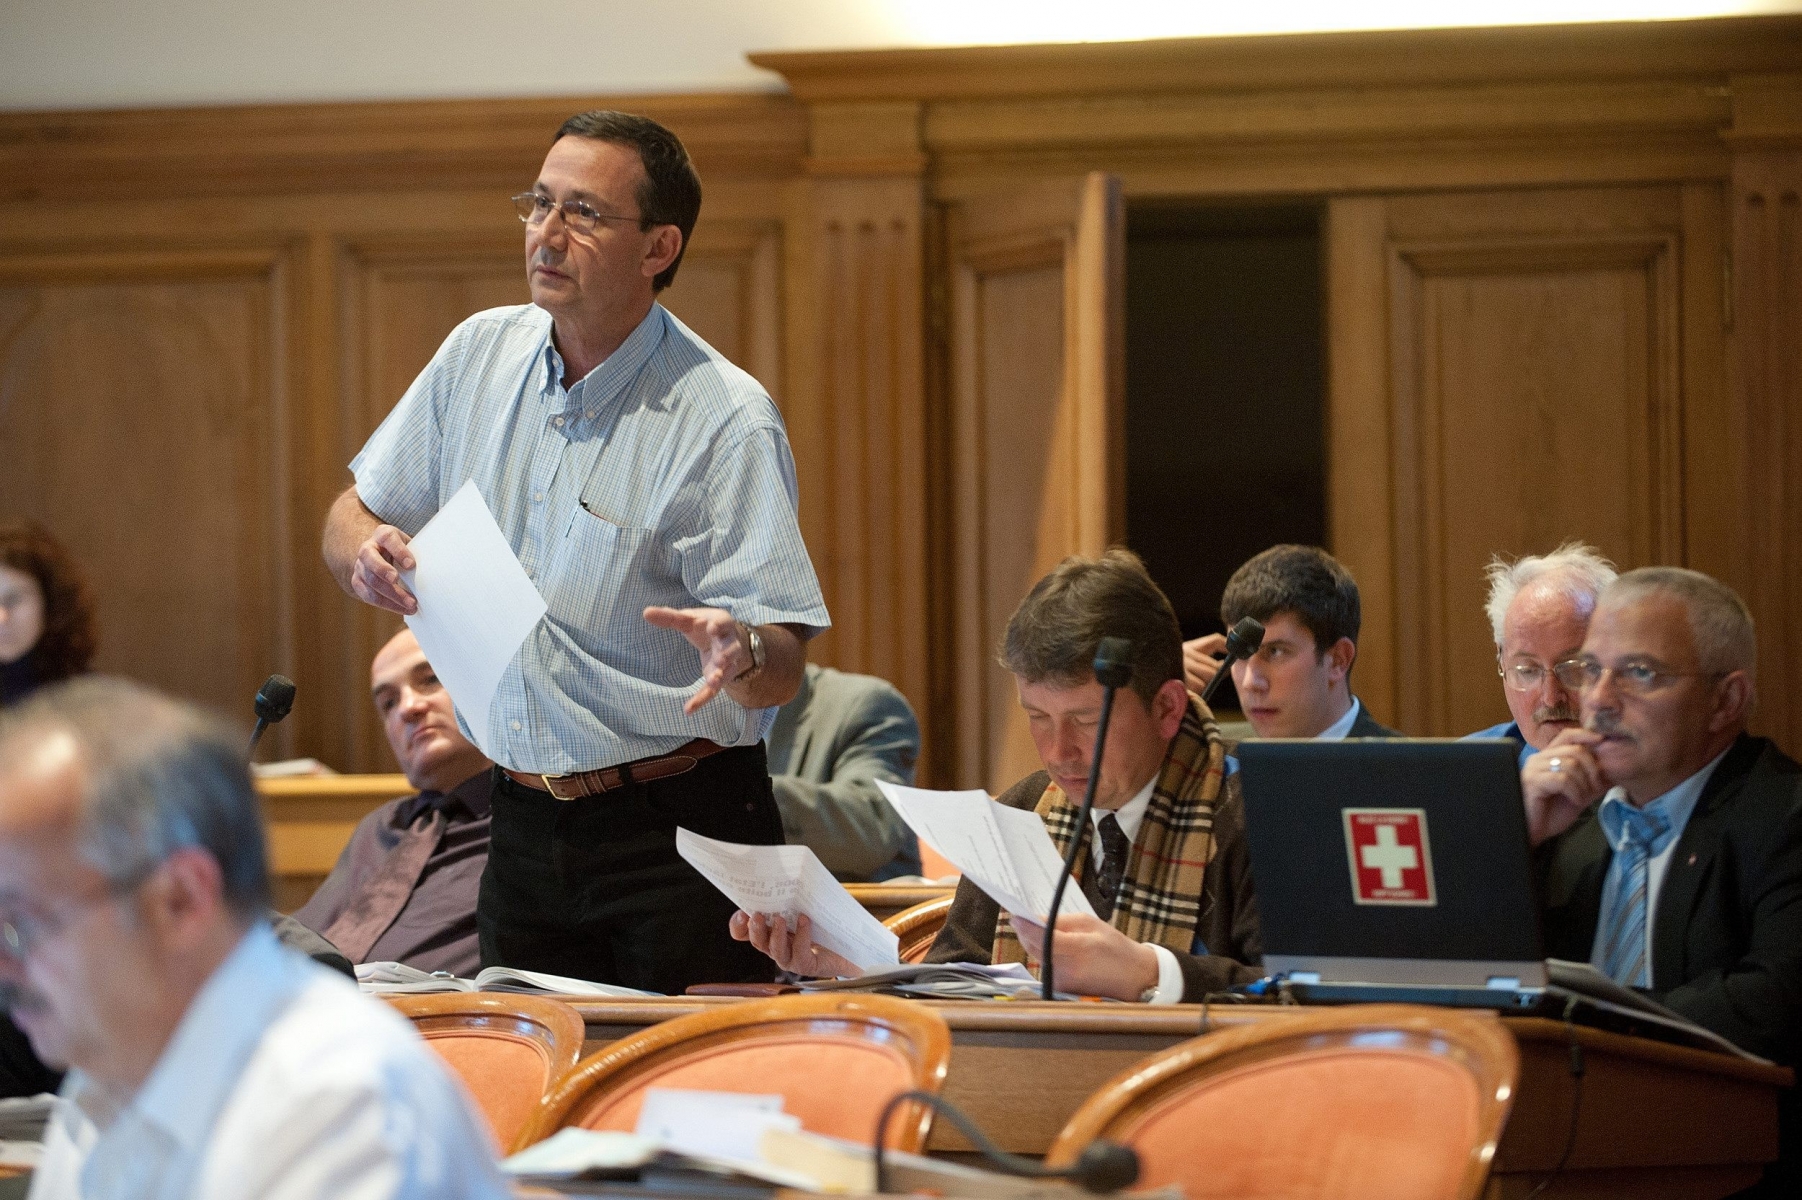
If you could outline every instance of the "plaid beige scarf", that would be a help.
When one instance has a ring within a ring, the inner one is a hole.
[[[1191,692],[1183,721],[1167,752],[1148,807],[1133,844],[1111,923],[1130,939],[1190,953],[1200,913],[1205,870],[1214,852],[1213,813],[1223,782],[1225,751],[1210,710]],[[1061,856],[1067,853],[1080,813],[1080,799],[1072,800],[1053,782],[1035,806]],[[1005,911],[998,918],[991,961],[997,963],[1029,961]],[[1074,874],[1080,880],[1090,868],[1092,823],[1080,830],[1081,845]]]

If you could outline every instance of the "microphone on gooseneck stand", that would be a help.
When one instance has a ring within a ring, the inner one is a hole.
[[[1003,1151],[992,1142],[971,1119],[946,1100],[926,1091],[905,1091],[893,1097],[883,1109],[878,1122],[872,1153],[876,1194],[889,1193],[885,1159],[886,1134],[892,1115],[902,1104],[910,1102],[924,1105],[950,1120],[995,1170],[1010,1175],[1029,1178],[1068,1178],[1090,1193],[1111,1193],[1130,1186],[1139,1178],[1140,1162],[1136,1152],[1126,1145],[1099,1139],[1087,1146],[1074,1164],[1065,1168],[1047,1168],[1039,1162]]]
[[[1103,698],[1087,784],[1070,845],[1056,884],[1046,921],[1041,968],[1042,999],[1054,1000],[1053,943],[1056,923],[1064,892],[1070,880],[1079,851],[1086,843],[1083,835],[1089,827],[1115,692],[1131,681],[1133,645],[1129,640],[1117,638],[1104,638],[1099,641],[1092,665],[1095,677],[1104,689]]]
[[[1264,637],[1264,627],[1254,618],[1244,617],[1226,635],[1225,657],[1220,661],[1217,672],[1207,685],[1201,695],[1202,703],[1211,707],[1213,697],[1230,675],[1230,669],[1234,662],[1248,658],[1257,653]]]
[[[257,721],[250,739],[246,758],[252,757],[263,734],[268,726],[279,722],[290,713],[295,699],[296,687],[293,681],[280,674],[274,674],[267,678],[258,692],[254,701]]]

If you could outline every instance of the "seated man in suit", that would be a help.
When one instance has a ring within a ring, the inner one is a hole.
[[[40,1200],[227,1200],[238,1197],[501,1197],[506,1195],[485,1134],[440,1060],[392,1008],[360,995],[353,983],[279,944],[265,919],[269,890],[259,804],[244,760],[242,735],[187,706],[121,680],[90,678],[48,687],[0,718],[0,982],[19,1025],[45,1063],[69,1069],[30,1194]]]
[[[1755,1053],[1792,1066],[1802,1059],[1802,768],[1769,741],[1744,732],[1755,698],[1755,641],[1751,617],[1735,592],[1705,575],[1676,568],[1649,568],[1624,573],[1601,593],[1578,658],[1557,665],[1563,684],[1581,693],[1582,727],[1564,729],[1528,760],[1521,776],[1549,955],[1591,962],[1622,984],[1646,990],[1669,1007]],[[1794,1196],[1802,1179],[1802,1108],[1793,1089],[1782,1103],[1784,1188],[1769,1193]]]
[[[876,786],[876,780],[911,785],[920,746],[919,723],[903,694],[881,678],[844,672],[808,663],[798,696],[780,709],[767,740],[769,772],[787,843],[809,845],[835,877],[843,881],[879,881],[920,872],[920,858],[916,838]]]
[[[1100,916],[1061,914],[1055,944],[1057,986],[1066,991],[1157,1003],[1195,1002],[1212,992],[1257,978],[1261,952],[1243,828],[1243,802],[1235,782],[1224,778],[1225,751],[1211,715],[1183,685],[1180,629],[1170,605],[1133,553],[1112,549],[1098,560],[1069,557],[1034,587],[1007,624],[1001,661],[1012,674],[1043,769],[1010,788],[998,800],[1012,807],[1037,810],[1061,852],[1079,835],[1078,882]],[[1006,913],[967,879],[960,882],[948,920],[926,956],[929,962],[1004,962],[1038,957],[1044,928]],[[732,918],[732,934],[763,949],[785,969],[804,975],[856,975],[857,967],[813,945],[805,915],[791,932],[781,916],[739,913]],[[1090,830],[1073,828],[1087,781],[1103,691],[1090,666],[1104,637],[1124,638],[1133,644],[1132,681],[1116,695]]]
[[[1324,740],[1399,736],[1372,718],[1350,688],[1349,677],[1356,657],[1361,618],[1359,590],[1349,571],[1324,550],[1311,546],[1277,545],[1251,558],[1234,573],[1222,595],[1221,620],[1228,629],[1247,616],[1260,621],[1266,631],[1258,653],[1232,666],[1233,682],[1247,719],[1259,738],[1310,738]],[[1220,669],[1213,654],[1224,650],[1225,637],[1216,633],[1184,644],[1184,660],[1189,687],[1200,692]]]
[[[1613,564],[1584,543],[1572,541],[1543,556],[1525,556],[1509,564],[1498,557],[1485,569],[1489,584],[1486,612],[1492,626],[1506,702],[1514,719],[1471,734],[1474,738],[1506,738],[1521,743],[1521,766],[1537,750],[1545,748],[1561,730],[1580,726],[1579,693],[1559,682],[1554,667],[1579,655],[1599,593],[1617,577]]]
[[[379,650],[372,664],[372,695],[392,751],[417,794],[387,803],[362,819],[327,879],[294,917],[321,933],[354,963],[396,961],[424,970],[471,976],[480,969],[475,907],[489,846],[493,764],[459,731],[450,697],[433,671],[411,630],[404,629]]]

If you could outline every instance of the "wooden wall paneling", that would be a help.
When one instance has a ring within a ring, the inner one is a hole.
[[[38,246],[0,246],[0,451],[9,466],[0,476],[0,509],[42,519],[70,546],[94,585],[101,624],[100,670],[130,675],[242,719],[257,686],[270,670],[294,671],[288,464],[290,355],[283,309],[289,299],[291,246],[252,246],[54,250]],[[291,747],[293,731],[277,728],[270,741]]]
[[[1394,462],[1391,441],[1393,425],[1388,327],[1389,307],[1386,203],[1381,197],[1338,197],[1328,203],[1323,231],[1327,313],[1327,495],[1329,550],[1347,566],[1359,583],[1362,624],[1353,676],[1354,690],[1378,721],[1398,726],[1397,571],[1393,529]]]
[[[1409,732],[1452,736],[1501,718],[1506,712],[1494,675],[1493,643],[1482,616],[1481,566],[1491,555],[1542,552],[1569,537],[1584,537],[1624,566],[1683,561],[1681,330],[1681,204],[1674,189],[1624,189],[1614,192],[1411,199],[1390,204],[1391,307],[1398,719]]]
[[[1802,135],[1786,146],[1753,148],[1736,156],[1732,181],[1733,231],[1735,401],[1745,420],[1745,504],[1741,532],[1750,562],[1747,577],[1738,584],[1757,621],[1759,640],[1759,707],[1753,727],[1774,737],[1793,756],[1802,748],[1802,482],[1798,482],[1798,464],[1802,464]],[[1802,118],[1791,127],[1802,134]]]
[[[1124,536],[1123,355],[1124,214],[1118,180],[1098,174],[1056,185],[1041,185],[953,209],[950,226],[953,441],[952,502],[955,566],[957,742],[956,783],[998,791],[1039,766],[1009,675],[993,659],[1007,620],[1030,586],[1067,554],[1096,554]]]
[[[790,231],[795,235],[787,291],[789,365],[784,407],[800,480],[803,531],[833,619],[833,628],[809,648],[812,661],[888,679],[906,695],[920,719],[929,763],[937,718],[933,712],[928,613],[926,426],[923,392],[924,329],[922,156],[917,147],[918,106],[878,104],[822,107],[810,112],[808,174],[792,190]]]

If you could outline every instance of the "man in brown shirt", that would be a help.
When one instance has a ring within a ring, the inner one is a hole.
[[[295,917],[333,942],[353,962],[398,961],[422,970],[471,976],[480,968],[475,912],[477,895],[489,848],[492,764],[458,729],[450,697],[441,685],[410,630],[402,630],[379,651],[372,664],[372,694],[397,761],[418,794],[390,802],[363,818],[328,878]]]

